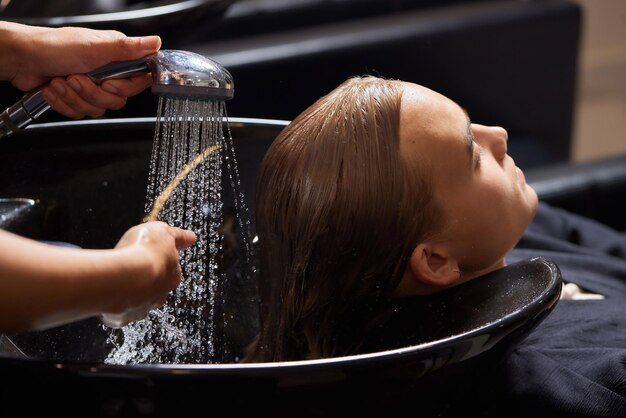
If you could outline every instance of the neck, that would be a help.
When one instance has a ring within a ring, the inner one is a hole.
[[[506,266],[506,262],[504,258],[502,258],[489,267],[478,270],[474,270],[468,269],[468,271],[461,270],[461,280],[457,284],[463,283],[469,281],[487,274]]]

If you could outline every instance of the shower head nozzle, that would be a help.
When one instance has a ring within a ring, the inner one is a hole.
[[[152,92],[160,96],[177,97],[186,97],[192,99],[212,99],[225,100],[232,99],[234,95],[234,85],[233,78],[227,70],[214,61],[196,53],[174,50],[163,50],[146,60],[153,79]]]

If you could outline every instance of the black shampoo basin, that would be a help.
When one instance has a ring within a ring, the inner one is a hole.
[[[400,405],[399,395],[420,409],[433,397],[434,388],[443,389],[461,373],[473,373],[473,367],[497,359],[498,348],[521,338],[543,319],[557,303],[562,281],[558,267],[548,259],[536,258],[519,262],[431,298],[403,299],[379,313],[381,319],[366,337],[362,354],[320,360],[242,365],[226,355],[223,362],[210,364],[118,365],[104,364],[103,327],[94,319],[47,330],[0,337],[0,414],[14,415],[53,411],[79,413],[85,416],[181,416],[199,409],[282,415],[324,416],[328,413],[387,411]],[[70,122],[33,126],[0,143],[0,199],[26,195],[43,207],[54,207],[54,216],[32,220],[38,231],[17,228],[13,231],[37,239],[67,242],[87,248],[110,248],[127,228],[141,221],[155,118]],[[252,212],[256,171],[268,145],[287,123],[283,121],[229,118],[229,125],[234,141],[243,193]],[[233,322],[239,330],[231,349],[241,351],[255,333],[255,309],[243,309]],[[225,294],[225,298],[241,303],[235,295]]]

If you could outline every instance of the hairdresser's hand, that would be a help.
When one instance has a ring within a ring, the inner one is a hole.
[[[181,267],[179,261],[179,251],[189,247],[195,242],[196,237],[193,232],[169,226],[162,222],[149,222],[132,228],[125,233],[118,243],[115,248],[125,253],[130,263],[130,268],[134,273],[128,286],[120,290],[120,296],[107,313],[101,315],[102,322],[109,326],[116,327],[122,327],[133,321],[141,319],[147,316],[150,310],[160,307],[165,303],[169,292],[176,288],[179,284],[181,279]]]
[[[0,72],[0,78],[8,80],[17,88],[27,91],[50,81],[50,85],[43,90],[44,97],[53,109],[69,118],[80,118],[86,116],[97,117],[103,115],[106,109],[119,109],[126,104],[126,99],[139,93],[152,84],[150,74],[145,74],[126,79],[104,81],[99,87],[84,74],[112,62],[138,59],[156,53],[162,44],[158,36],[138,37],[128,37],[119,32],[94,30],[76,27],[50,28],[30,26],[7,22],[0,22],[0,48],[3,54],[8,53],[0,62],[4,67]]]

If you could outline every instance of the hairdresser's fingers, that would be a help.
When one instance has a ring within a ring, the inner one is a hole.
[[[76,119],[86,116],[98,117],[104,114],[105,109],[91,104],[82,99],[70,86],[64,78],[55,78],[50,82],[50,86],[45,87],[43,90],[44,97],[50,106],[56,111],[68,117]]]
[[[105,109],[112,109],[117,110],[122,108],[126,103],[126,97],[113,94],[103,89],[92,81],[90,78],[84,75],[73,75],[67,78],[67,83],[81,99],[95,107]]]
[[[51,87],[47,87],[42,90],[44,98],[49,105],[53,109],[57,112],[69,118],[76,119],[81,119],[85,115],[73,109],[63,101]]]
[[[116,246],[120,248],[134,243],[141,244],[149,244],[152,242],[162,242],[171,247],[172,239],[176,248],[179,251],[189,247],[195,243],[196,239],[196,235],[193,231],[170,226],[164,222],[160,221],[152,221],[132,227],[125,233]],[[177,268],[181,268],[178,264]]]
[[[123,79],[109,80],[104,81],[101,85],[102,89],[112,94],[125,97],[131,97],[138,94],[147,88],[152,84],[152,79],[150,74],[143,74]]]
[[[175,227],[169,227],[168,231],[170,235],[174,238],[176,247],[179,251],[189,247],[195,243],[196,239],[196,235],[192,230],[187,230]]]

